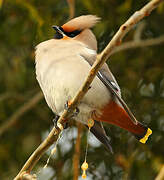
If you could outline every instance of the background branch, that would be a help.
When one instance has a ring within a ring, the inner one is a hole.
[[[120,45],[122,39],[131,28],[142,19],[150,14],[152,10],[156,8],[162,1],[163,0],[152,0],[139,11],[136,12],[123,24],[107,46],[100,55],[98,55],[96,60],[92,67],[88,76],[86,80],[82,86],[79,91],[73,99],[68,109],[64,111],[61,117],[59,118],[58,123],[64,124],[64,119],[69,119],[70,116],[74,110],[80,102],[83,97],[88,90],[91,83],[96,75],[96,74],[103,64],[109,57],[116,46]],[[40,158],[43,154],[58,138],[60,131],[61,133],[62,127],[61,129],[57,128],[57,129],[54,127],[48,136],[42,143],[34,152],[27,161],[15,179],[16,180],[20,179],[20,177],[21,173],[25,171],[30,172]]]
[[[78,133],[75,145],[75,147],[73,159],[73,180],[78,180],[79,173],[79,169],[80,155],[80,151],[81,139],[81,135],[82,127],[83,127],[81,123],[77,122],[76,124],[77,124]]]
[[[43,97],[43,96],[42,92],[40,92],[38,93],[26,103],[22,106],[8,119],[6,121],[0,128],[0,135],[1,137],[3,133],[14,125],[15,125],[16,122],[17,124],[18,119],[26,112],[35,106]]]
[[[75,13],[75,0],[67,0],[67,2],[69,6],[69,19],[72,19],[74,17]]]
[[[153,38],[144,40],[134,41],[136,40],[132,41],[126,42],[119,46],[114,49],[111,53],[111,55],[112,55],[121,51],[122,51],[135,48],[139,48],[148,46],[152,46],[164,43],[164,35],[161,36],[157,38]]]
[[[140,41],[141,39],[142,33],[146,25],[145,21],[141,21],[138,25],[134,34],[134,41]]]

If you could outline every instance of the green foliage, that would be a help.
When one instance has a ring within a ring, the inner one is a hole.
[[[93,136],[91,139],[93,146],[89,146],[88,158],[89,166],[88,174],[90,178],[96,180],[119,179],[150,180],[155,178],[164,160],[164,90],[164,61],[163,45],[133,49],[120,52],[112,56],[108,64],[118,81],[122,89],[123,97],[134,113],[139,121],[144,122],[150,126],[154,133],[146,145],[142,145],[135,140],[130,134],[118,128],[105,124],[107,134],[111,137],[111,141],[114,149],[114,154],[108,154],[102,145],[97,142]],[[0,131],[2,125],[26,102],[40,90],[35,78],[34,61],[34,51],[35,47],[38,43],[47,39],[53,38],[53,29],[50,27],[54,24],[60,25],[67,21],[69,16],[69,11],[67,1],[48,0],[44,1],[38,0],[0,0],[0,87]],[[19,121],[7,130],[0,138],[0,179],[12,179],[20,169],[25,161],[41,142],[45,135],[53,124],[52,120],[54,116],[47,106],[44,100],[36,105],[36,106],[19,118]],[[77,1],[75,6],[76,16],[84,14],[96,14],[102,18],[102,22],[97,25],[93,30],[98,40],[98,46],[99,52],[104,48],[122,23],[126,21],[129,16],[145,4],[144,0],[139,1],[131,0],[124,1],[104,0],[86,0],[84,1]],[[72,163],[77,130],[74,125],[69,129],[64,131],[63,136],[60,141],[56,156],[50,161],[49,168],[44,176],[40,174],[39,179],[56,179],[69,180],[73,178]],[[145,19],[146,26],[142,34],[142,38],[146,39],[161,36],[164,32],[164,5],[161,5],[158,9]],[[81,156],[81,162],[82,164],[86,145],[86,131],[82,133]],[[48,152],[41,160],[36,167],[36,171],[45,165],[48,156]],[[132,40],[136,29],[138,25],[126,36],[125,41]]]

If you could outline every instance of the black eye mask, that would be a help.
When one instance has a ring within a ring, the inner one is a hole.
[[[56,26],[52,26],[56,32],[55,36],[54,34],[54,39],[62,39],[64,35],[68,36],[68,37],[72,38],[76,36],[82,32],[79,30],[77,30],[70,32],[63,31],[65,30],[61,27]]]
[[[67,36],[71,38],[75,37],[76,36],[82,32],[79,30],[77,30],[70,32],[63,31],[65,30],[61,27],[59,29]]]

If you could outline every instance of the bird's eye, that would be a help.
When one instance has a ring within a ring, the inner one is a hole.
[[[65,31],[62,27],[57,27],[57,29],[55,25],[54,28],[56,30],[56,34],[54,36],[55,39],[62,39],[63,37],[63,35],[65,35],[71,38],[73,38],[81,33],[81,31],[80,30],[76,30],[69,32]]]
[[[63,37],[63,35],[61,33],[57,32],[56,33],[54,36],[54,39],[62,39]]]

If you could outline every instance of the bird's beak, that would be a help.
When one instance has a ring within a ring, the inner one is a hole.
[[[57,33],[64,35],[63,34],[63,33],[60,29],[60,27],[53,25],[52,27],[56,32]]]

